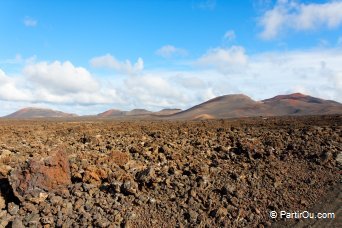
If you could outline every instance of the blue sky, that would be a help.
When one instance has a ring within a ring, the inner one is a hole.
[[[0,0],[0,104],[2,108],[0,115],[5,115],[21,107],[32,106],[52,108],[84,114],[93,114],[111,108],[128,110],[134,108],[145,108],[153,110],[177,107],[184,109],[219,95],[234,93],[243,93],[257,100],[284,93],[299,92],[342,102],[342,10],[342,1],[248,0],[244,1],[204,0],[168,0],[162,1],[152,0],[140,1],[136,0],[118,1],[37,1]]]

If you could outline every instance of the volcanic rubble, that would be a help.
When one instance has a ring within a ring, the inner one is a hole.
[[[292,211],[308,209],[316,203],[330,190],[341,183],[342,120],[341,116],[327,116],[329,117],[256,118],[237,120],[187,121],[86,121],[74,122],[52,121],[0,121],[0,227],[180,227],[261,227],[268,226],[277,221],[269,218],[269,211],[285,210]]]

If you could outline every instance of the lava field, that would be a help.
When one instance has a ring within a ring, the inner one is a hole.
[[[84,120],[75,122],[56,120],[0,120],[0,227],[264,227],[271,226],[283,221],[269,218],[270,211],[295,211],[308,210],[316,205],[331,191],[337,187],[341,187],[342,147],[342,116],[329,116],[279,117],[191,121],[138,121]]]

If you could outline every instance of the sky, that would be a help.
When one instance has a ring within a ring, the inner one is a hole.
[[[29,0],[0,0],[0,116],[6,115],[24,107],[36,107],[49,108],[79,114],[95,114],[111,109],[130,110],[136,108],[143,108],[155,111],[165,108],[178,108],[185,109],[220,95],[244,93],[256,101],[282,94],[298,92],[321,98],[342,102],[342,0],[311,1],[297,0],[162,0],[133,0],[117,1],[95,0]]]

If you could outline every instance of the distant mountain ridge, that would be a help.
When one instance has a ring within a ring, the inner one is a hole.
[[[104,112],[103,113],[97,114],[97,117],[105,118],[116,117],[143,116],[147,117],[149,116],[153,117],[154,116],[165,116],[174,114],[181,111],[181,109],[163,109],[159,111],[155,112],[149,111],[145,109],[134,109],[130,111],[123,111],[115,109],[111,109]]]
[[[111,109],[93,116],[88,116],[94,118],[144,119],[180,119],[191,120],[214,119],[237,118],[244,117],[267,116],[307,115],[319,115],[342,114],[342,104],[338,102],[330,100],[326,100],[299,93],[284,95],[280,95],[260,101],[256,101],[243,94],[235,94],[220,96],[209,100],[183,111],[180,109],[164,109],[157,112],[153,112],[145,109],[134,109],[130,111],[124,111],[115,109]],[[4,117],[5,118],[19,119],[30,118],[56,118],[75,117],[78,115],[61,112],[49,109],[33,108],[25,108]]]
[[[264,102],[268,102],[284,100],[293,100],[302,101],[310,103],[316,103],[320,104],[323,103],[340,104],[338,102],[330,100],[325,100],[307,95],[306,95],[299,93],[292,93],[294,94],[283,95],[279,95],[272,98],[266,99],[262,101]]]
[[[152,114],[159,116],[163,116],[172,115],[177,113],[183,110],[180,109],[163,109],[157,112],[155,112]]]
[[[97,114],[97,117],[118,117],[129,116],[142,115],[146,115],[151,113],[153,112],[143,109],[134,109],[130,111],[123,111],[115,109],[111,109],[101,113]]]
[[[21,119],[41,118],[54,118],[73,117],[77,117],[77,115],[75,114],[66,113],[59,111],[50,109],[38,108],[30,107],[26,107],[28,108],[24,108],[17,111],[4,117],[4,118]]]
[[[216,118],[235,118],[244,117],[267,116],[303,115],[314,115],[337,114],[342,114],[342,104],[334,101],[321,99],[298,93],[283,95],[279,95],[272,98],[259,101],[255,101],[246,95],[240,94],[226,95],[217,97],[202,103],[191,108],[175,114],[170,119],[198,119],[198,117],[211,119]]]
[[[98,117],[110,117],[117,116],[121,116],[125,115],[126,112],[124,111],[113,109],[109,109],[111,110],[108,110],[102,113],[97,114]]]

